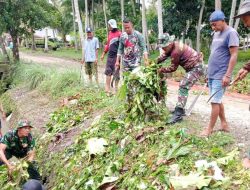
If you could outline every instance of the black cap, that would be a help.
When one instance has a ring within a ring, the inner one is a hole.
[[[92,30],[89,26],[88,28],[87,26],[86,31],[88,33],[92,32]]]
[[[23,185],[22,190],[45,190],[45,189],[41,183],[40,181],[34,179],[30,179],[32,180],[29,180]]]

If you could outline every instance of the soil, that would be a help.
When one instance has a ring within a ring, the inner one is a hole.
[[[249,108],[250,104],[250,96],[237,94],[238,93],[226,93],[224,99],[224,103],[226,115],[227,120],[230,127],[230,133],[235,137],[236,142],[243,152],[250,148],[250,112]],[[12,96],[16,101],[19,110],[20,116],[24,116],[27,118],[31,119],[35,126],[42,128],[45,126],[49,119],[49,114],[55,110],[59,106],[59,102],[54,102],[44,95],[35,90],[33,91],[29,91],[24,88],[20,88],[11,91]],[[51,57],[40,56],[24,53],[20,53],[21,59],[28,60],[46,66],[52,66],[56,67],[60,69],[80,69],[80,63],[73,60]],[[207,101],[209,97],[208,93],[208,89],[206,89],[204,95],[200,96],[193,109],[191,116],[188,116],[193,120],[201,123],[201,126],[205,127],[208,125],[211,108],[209,103]],[[170,109],[174,109],[175,104],[177,100],[178,87],[179,83],[168,79],[168,87],[167,106]],[[190,93],[188,100],[187,107],[188,108],[202,87],[197,85],[193,87]],[[104,84],[105,78],[103,71],[103,65],[99,71],[99,76],[101,84]],[[64,140],[69,139],[69,134],[75,135],[77,132],[77,128],[76,131],[69,132]],[[218,122],[216,128],[218,128],[219,124]],[[187,115],[184,119],[188,119]],[[96,113],[92,114],[96,116]],[[71,142],[66,143],[70,144]]]

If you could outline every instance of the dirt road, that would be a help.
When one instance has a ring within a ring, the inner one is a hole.
[[[225,106],[226,116],[231,129],[231,133],[234,135],[237,140],[237,142],[241,143],[241,146],[246,146],[246,149],[250,144],[250,113],[249,109],[250,101],[250,96],[246,96],[238,94],[226,94],[223,101]],[[52,66],[56,67],[60,69],[80,69],[80,63],[72,60],[68,60],[60,58],[32,55],[25,53],[20,53],[21,59],[38,63],[45,66]],[[206,103],[209,97],[207,90],[206,95],[202,95],[199,99],[194,107],[192,117],[199,117],[203,126],[205,127],[208,125],[209,117],[211,109],[209,103]],[[178,83],[170,80],[168,82],[168,89],[167,106],[171,109],[173,109],[177,100]],[[198,91],[202,88],[196,85],[191,91],[188,100],[187,109],[195,97],[197,93],[193,93]],[[99,70],[99,74],[100,82],[104,83],[105,77],[103,73],[103,65]]]

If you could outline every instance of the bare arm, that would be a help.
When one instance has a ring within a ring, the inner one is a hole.
[[[96,59],[95,64],[98,64],[98,50],[97,48],[95,54],[96,52]]]
[[[13,169],[13,167],[9,162],[6,157],[4,153],[6,149],[7,146],[5,144],[1,143],[0,144],[0,158],[2,161],[3,162],[6,164],[9,170]]]
[[[121,55],[117,54],[117,56],[115,66],[116,68],[120,68]]]
[[[117,55],[115,66],[116,68],[120,68],[120,65],[121,57],[124,52],[124,45],[121,40],[121,39],[120,37],[119,44]]]
[[[236,46],[232,47],[230,47],[230,56],[231,54],[228,67],[227,71],[222,80],[222,84],[224,87],[229,85],[233,70],[235,65],[237,61],[238,51],[238,47]]]
[[[35,150],[32,150],[28,152],[27,157],[27,159],[30,163],[31,162],[34,160],[35,156]]]

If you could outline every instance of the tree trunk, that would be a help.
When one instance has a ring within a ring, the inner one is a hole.
[[[241,18],[238,18],[235,20],[234,29],[237,30],[239,25],[240,19]],[[244,0],[241,0],[240,3],[239,7],[242,5],[243,1]],[[238,12],[239,14],[239,10],[238,8]]]
[[[244,35],[243,42],[243,48],[245,52],[246,50],[246,44],[245,37]]]
[[[48,29],[46,26],[45,31],[45,43],[44,52],[47,53],[48,53],[49,49],[48,48]]]
[[[196,44],[196,48],[197,52],[200,52],[200,43],[201,45],[200,36],[201,26],[203,14],[204,9],[205,5],[205,0],[203,0],[202,3],[202,5],[200,11],[199,19],[197,29],[197,33]]]
[[[215,10],[221,10],[221,0],[215,0]]]
[[[108,30],[107,16],[106,11],[106,4],[105,0],[102,0],[103,6],[103,10],[105,22],[106,29],[107,31],[107,35],[109,31]]]
[[[31,30],[32,32],[32,51],[36,51],[35,37],[34,34],[33,30]]]
[[[4,57],[5,55],[6,61],[10,61],[10,59],[8,55],[4,41],[1,35],[0,38],[0,46],[2,49]]]
[[[124,17],[124,0],[121,0],[121,19],[123,23]],[[124,28],[122,24],[122,32],[124,32]]]
[[[26,35],[25,41],[25,45],[27,49],[31,48],[29,46],[28,37]]]
[[[92,29],[94,30],[94,0],[92,0],[91,3],[91,17],[90,21]]]
[[[75,11],[76,13],[78,25],[80,37],[81,38],[82,52],[82,60],[84,60],[84,35],[82,25],[80,14],[79,9],[78,0],[74,0]]]
[[[77,36],[76,29],[76,22],[75,24],[76,20],[75,15],[74,0],[71,0],[72,5],[73,19],[73,24],[74,36],[75,50],[76,51],[78,51],[79,47],[78,46]],[[66,43],[66,40],[65,41]]]
[[[130,0],[131,2],[133,14],[134,17],[136,17],[136,12],[135,5],[135,1],[134,0]]]
[[[89,19],[88,6],[88,0],[85,0],[85,30],[88,26],[89,28]]]
[[[19,53],[18,42],[17,38],[18,38],[16,34],[11,32],[10,33],[12,38],[13,44],[13,50],[12,48],[14,61],[15,63],[18,62],[20,60]]]
[[[233,27],[234,19],[233,18],[235,14],[235,12],[237,0],[232,0],[231,12],[230,15],[229,26]]]
[[[162,10],[162,0],[158,0],[157,7],[158,22],[158,37],[162,35],[163,33],[163,25]],[[160,48],[160,52],[161,54],[161,50]]]
[[[150,47],[149,45],[148,34],[147,26],[146,17],[146,11],[145,4],[145,0],[142,0],[142,24],[143,36],[144,36],[148,51],[149,51]]]

